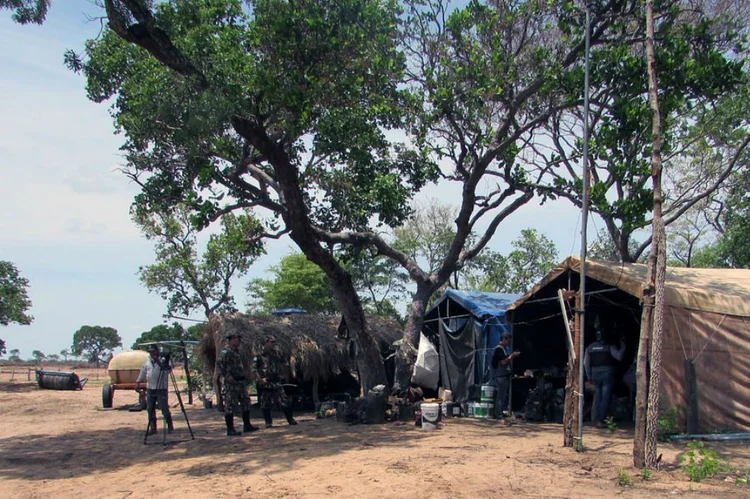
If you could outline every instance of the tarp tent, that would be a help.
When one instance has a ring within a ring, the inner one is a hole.
[[[688,406],[691,389],[687,374],[694,366],[698,425],[700,431],[729,430],[750,430],[750,317],[750,269],[701,269],[668,267],[666,278],[661,397],[663,407]],[[586,332],[585,344],[591,343],[592,322],[596,315],[609,318],[627,332],[628,358],[633,359],[637,345],[643,289],[647,281],[647,265],[603,262],[587,260]],[[510,306],[507,311],[515,336],[524,336],[524,328],[533,328],[546,334],[552,334],[552,326],[562,338],[564,334],[557,295],[558,289],[578,289],[580,277],[580,259],[569,257],[545,276],[541,281]],[[535,317],[552,317],[544,322],[535,322]],[[554,344],[564,345],[565,340],[561,339]],[[567,354],[562,347],[562,359]]]
[[[440,377],[442,386],[452,391],[454,401],[461,402],[468,400],[470,386],[490,381],[491,377],[491,369],[490,362],[494,348],[499,342],[502,332],[510,330],[505,321],[505,309],[518,298],[520,294],[507,294],[447,289],[435,306],[425,314],[423,330],[426,336],[438,345],[440,357]]]

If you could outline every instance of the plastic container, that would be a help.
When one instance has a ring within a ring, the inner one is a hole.
[[[434,403],[424,403],[421,405],[422,419],[422,430],[433,431],[437,428],[438,419],[440,414],[440,404]]]
[[[493,414],[494,410],[494,403],[481,402],[476,404],[474,415],[474,417],[481,419],[486,419],[490,418]]]
[[[492,385],[481,385],[480,400],[482,402],[492,402],[494,403],[496,387]]]

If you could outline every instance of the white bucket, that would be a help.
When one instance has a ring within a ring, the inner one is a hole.
[[[496,388],[492,385],[481,385],[481,391],[480,400],[483,402],[494,402]]]
[[[444,392],[442,398],[444,402],[452,402],[452,391],[450,390],[444,390]]]
[[[440,404],[436,403],[424,403],[421,405],[422,417],[422,429],[424,430],[431,431],[436,429],[439,416],[440,412]]]

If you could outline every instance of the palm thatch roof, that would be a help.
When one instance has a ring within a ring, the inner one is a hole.
[[[207,368],[213,372],[218,355],[226,344],[226,335],[230,333],[238,333],[242,338],[240,349],[246,371],[251,368],[253,358],[262,351],[265,336],[274,335],[277,347],[285,357],[289,357],[291,366],[306,379],[320,378],[325,379],[339,372],[341,368],[349,368],[351,363],[349,334],[345,324],[340,317],[317,314],[295,314],[283,316],[254,316],[238,313],[222,316],[213,316],[205,326],[200,346],[200,353]],[[381,344],[391,344],[402,337],[401,327],[395,320],[376,316],[370,316],[366,318],[368,331]]]

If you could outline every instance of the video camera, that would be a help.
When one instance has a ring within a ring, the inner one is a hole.
[[[172,365],[171,362],[171,352],[160,352],[157,362],[161,370],[166,371],[171,370]]]

